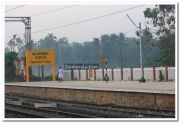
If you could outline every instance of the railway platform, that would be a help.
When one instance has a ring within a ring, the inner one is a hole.
[[[150,82],[140,83],[136,81],[110,81],[107,83],[103,81],[65,81],[61,82],[55,81],[48,81],[44,82],[21,82],[5,83],[5,94],[20,94],[30,96],[40,97],[48,99],[54,99],[59,100],[81,102],[88,103],[92,103],[100,105],[112,105],[129,107],[157,109],[168,110],[175,110],[175,82]]]
[[[19,82],[7,83],[4,85],[11,85],[24,86],[43,87],[49,87],[53,88],[53,87],[57,88],[61,88],[78,89],[97,90],[116,91],[135,92],[155,93],[174,94],[175,92],[175,82],[150,82],[140,83],[137,81],[110,81],[107,83],[103,81],[65,81],[61,82],[55,81],[44,81],[42,82]]]

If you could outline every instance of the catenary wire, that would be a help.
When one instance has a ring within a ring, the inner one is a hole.
[[[46,31],[50,30],[54,30],[55,29],[67,27],[79,24],[84,23],[86,22],[95,20],[103,18],[109,16],[117,14],[130,10],[138,8],[143,6],[145,5],[141,5],[133,7],[126,9],[122,10],[111,13],[96,17],[84,20],[76,22],[73,23],[60,26],[53,27],[49,28],[36,31],[30,33],[37,33]],[[24,35],[22,34],[16,34],[19,35]],[[10,36],[5,36],[8,37],[12,37]]]
[[[43,32],[46,31],[55,29],[60,28],[66,27],[79,24],[81,23],[85,23],[86,22],[95,20],[103,18],[109,16],[117,14],[130,10],[144,6],[145,5],[141,5],[133,7],[126,9],[122,10],[111,13],[96,17],[84,20],[72,23],[60,26],[53,27],[49,28],[36,31],[32,32],[33,33]]]
[[[57,11],[63,10],[69,8],[71,8],[79,5],[70,5],[72,6],[68,6],[59,8],[52,10],[42,12],[35,14],[34,14],[29,17],[33,17],[45,14],[50,13]]]
[[[26,5],[24,4],[25,5],[21,5],[11,9],[5,11],[6,13],[11,11],[22,7]]]

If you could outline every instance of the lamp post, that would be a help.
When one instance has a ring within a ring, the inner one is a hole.
[[[141,78],[138,80],[141,82],[146,82],[145,78],[144,77],[143,67],[142,56],[142,42],[141,29],[141,24],[139,21],[139,26],[136,25],[128,15],[127,13],[127,16],[133,24],[135,27],[139,28],[139,32],[140,42],[139,46],[140,44],[140,50],[139,48],[140,52],[140,59],[141,73]]]

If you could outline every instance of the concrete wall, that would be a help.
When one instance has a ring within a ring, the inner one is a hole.
[[[62,100],[67,101],[73,101],[89,103],[102,104],[109,104],[119,106],[133,107],[146,108],[153,108],[168,110],[175,110],[175,95],[173,94],[161,94],[155,93],[157,94],[145,93],[139,93],[110,91],[101,91],[77,89],[68,89],[54,88],[40,87],[14,86],[10,85],[6,85],[5,88],[5,94],[19,94],[38,97],[42,97],[50,99]]]
[[[144,75],[145,79],[149,81],[153,81],[153,68],[144,68]],[[81,70],[80,72],[81,76],[80,79],[79,78],[79,70],[74,70],[74,78],[75,80],[86,80],[86,70]],[[168,67],[168,81],[174,81],[175,79],[175,68],[173,67]],[[124,68],[123,71],[123,80],[130,80],[131,78],[131,69],[129,68]],[[139,68],[133,68],[133,80],[139,80],[141,76],[141,69]],[[121,80],[121,73],[120,69],[113,69],[114,75],[114,81],[118,81]],[[159,81],[159,71],[163,71],[162,72],[165,77],[165,67],[156,67],[155,71],[156,79],[155,81]],[[71,78],[71,74],[70,70],[64,70],[64,80],[72,80]],[[100,70],[96,70],[96,80],[102,80],[102,69],[98,69]],[[108,69],[107,72],[108,75],[110,80],[112,80],[112,69]],[[105,71],[104,69],[104,73],[105,75]]]

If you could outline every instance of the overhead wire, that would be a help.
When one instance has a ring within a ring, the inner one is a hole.
[[[24,4],[25,5],[21,5],[13,8],[5,11],[6,13],[11,11],[22,7],[26,5]]]
[[[33,33],[43,32],[46,31],[55,29],[60,28],[66,27],[79,24],[82,23],[83,23],[95,20],[103,18],[109,16],[121,13],[122,12],[130,10],[144,6],[145,5],[140,5],[138,6],[133,7],[126,9],[122,10],[111,13],[96,17],[84,20],[72,23],[60,26],[53,27],[40,30],[32,32]]]
[[[29,17],[33,17],[45,14],[50,13],[57,11],[63,10],[69,8],[71,8],[79,5],[69,5],[71,6],[67,6],[55,9],[47,11],[42,12],[35,14],[34,14]]]
[[[126,35],[127,34],[131,32],[132,32],[138,28],[135,28],[126,32],[121,32],[124,33]],[[11,36],[5,36],[8,37],[13,37]],[[22,35],[24,34],[19,34]]]
[[[76,22],[64,25],[60,26],[53,27],[44,29],[31,32],[32,33],[37,33],[46,31],[50,30],[54,30],[55,29],[67,27],[79,24],[91,21],[99,19],[113,15],[121,13],[127,11],[134,9],[139,8],[146,5],[143,5],[145,4],[133,7],[126,9],[121,10],[107,14],[100,16],[88,19]],[[24,35],[22,34],[16,34],[19,35]],[[11,36],[7,36],[5,37],[9,37]]]

